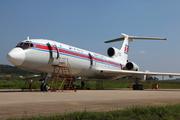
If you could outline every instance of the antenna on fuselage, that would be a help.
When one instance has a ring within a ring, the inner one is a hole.
[[[29,40],[29,36],[27,36],[27,40]]]

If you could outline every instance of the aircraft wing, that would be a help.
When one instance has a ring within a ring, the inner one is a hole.
[[[22,79],[35,78],[41,77],[41,75],[33,75],[35,76],[23,77]]]
[[[165,73],[155,72],[151,72],[147,71],[149,72],[136,71],[124,70],[120,70],[106,69],[96,69],[96,73],[97,75],[112,76],[118,76],[116,77],[121,76],[129,76],[138,77],[143,75],[154,76],[169,76],[171,78],[174,76],[180,76],[180,73]]]

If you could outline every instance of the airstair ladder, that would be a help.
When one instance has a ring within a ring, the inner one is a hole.
[[[58,91],[63,90],[61,91],[68,90],[74,90],[75,92],[77,91],[74,87],[73,78],[71,72],[70,64],[68,63],[68,59],[66,58],[59,58],[59,64],[57,65],[52,65],[54,68],[51,81],[51,91],[55,91],[60,90]],[[55,87],[53,90],[53,85],[55,82]],[[59,78],[61,79],[63,80],[59,80]],[[63,82],[60,82],[61,81]]]

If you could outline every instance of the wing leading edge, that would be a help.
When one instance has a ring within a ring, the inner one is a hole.
[[[113,76],[118,76],[116,77],[121,76],[129,76],[136,77],[144,75],[157,76],[169,76],[171,78],[174,76],[180,76],[180,73],[165,73],[155,72],[151,72],[147,71],[149,72],[135,71],[123,70],[119,70],[105,69],[96,69],[96,72],[94,72],[98,75]]]

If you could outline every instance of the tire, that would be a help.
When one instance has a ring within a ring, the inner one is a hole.
[[[42,92],[43,90],[44,92],[44,88],[43,83],[40,88]]]
[[[47,83],[44,87],[44,91],[48,91],[49,89],[49,85]]]
[[[137,84],[133,85],[133,90],[143,90],[143,86],[141,85],[135,85]]]

